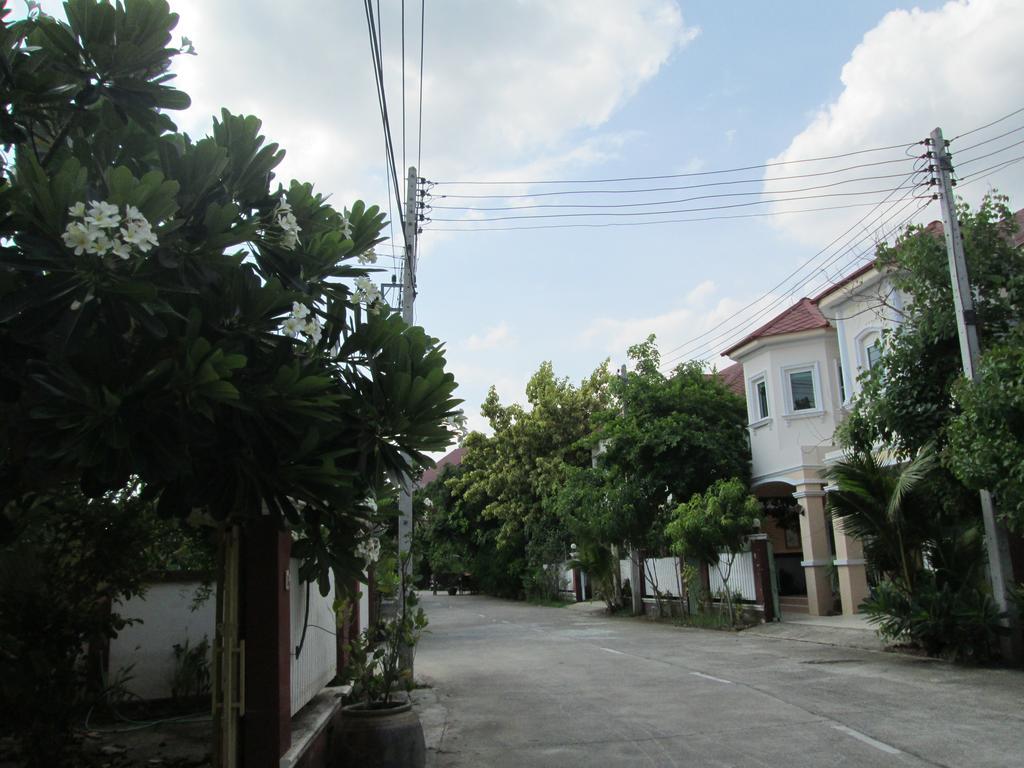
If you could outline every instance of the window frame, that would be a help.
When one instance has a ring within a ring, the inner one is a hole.
[[[761,371],[748,379],[748,387],[750,407],[749,417],[751,426],[766,424],[772,420],[772,408],[768,386],[768,378],[767,371]],[[766,412],[762,412],[761,407],[760,394],[758,388],[760,384],[764,385]]]
[[[785,416],[790,417],[799,417],[817,415],[824,413],[823,391],[821,385],[819,362],[814,362],[784,366],[780,369],[784,398]],[[814,407],[805,409],[795,409],[790,376],[795,373],[811,373],[812,392],[814,399]]]

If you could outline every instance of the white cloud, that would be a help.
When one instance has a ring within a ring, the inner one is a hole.
[[[705,280],[686,294],[678,306],[656,315],[627,318],[597,318],[581,334],[581,342],[599,346],[605,352],[615,357],[621,356],[629,346],[644,340],[651,333],[655,333],[663,363],[670,365],[693,359],[707,360],[720,368],[730,363],[719,355],[726,348],[788,307],[797,297],[773,293],[753,300],[747,297],[717,296],[717,288],[713,282]]]
[[[682,47],[696,36],[697,28],[686,26],[673,0],[567,0],[556,3],[534,0],[497,5],[466,0],[429,5],[426,20],[422,173],[433,179],[561,172],[606,160],[629,135],[610,136],[593,133]],[[310,180],[345,203],[357,195],[383,202],[386,181],[380,117],[373,84],[365,17],[356,4],[314,0],[297,9],[269,0],[208,3],[204,0],[175,0],[182,19],[178,32],[190,36],[200,54],[179,61],[180,86],[193,96],[194,108],[181,124],[194,131],[205,130],[210,115],[223,106],[261,116],[267,136],[291,150],[280,175]],[[385,77],[397,164],[402,165],[402,65],[397,4],[389,4],[382,20]],[[418,8],[407,15],[406,88],[406,140],[408,165],[415,163],[418,84]]]
[[[497,325],[487,329],[482,334],[473,334],[466,340],[465,344],[466,348],[472,351],[481,351],[488,350],[507,345],[512,339],[509,327],[507,322],[503,321]]]
[[[808,125],[773,161],[834,155],[854,150],[920,140],[940,125],[948,139],[1012,111],[1024,102],[1024,80],[1019,76],[1024,63],[1024,5],[1017,0],[974,0],[948,3],[936,11],[891,11],[862,39],[841,72],[842,94],[815,114]],[[866,207],[828,213],[792,214],[771,220],[778,228],[804,242],[824,245],[871,210]],[[809,173],[903,156],[903,149],[820,163],[791,165],[768,169],[766,181],[786,175]],[[773,182],[766,190],[784,190],[827,183],[833,180],[911,172],[911,162],[864,168],[834,177]],[[1020,146],[992,159],[969,164],[970,158],[1020,140],[1017,134],[972,151],[963,151],[953,159],[961,178],[996,162],[1022,155]],[[777,203],[770,207],[776,211],[878,201],[884,195],[862,195]],[[1018,164],[991,178],[1018,205],[1024,205],[1024,165]],[[800,193],[796,196],[895,188],[900,178],[879,179]],[[1019,117],[953,143],[952,152],[1021,125]],[[957,189],[972,203],[977,201],[988,185],[982,180]],[[921,217],[926,220],[937,218],[938,210],[933,204]],[[870,218],[859,231],[863,235],[875,230]],[[912,204],[899,219],[918,207]]]

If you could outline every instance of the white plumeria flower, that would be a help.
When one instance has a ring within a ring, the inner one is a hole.
[[[378,511],[378,506],[376,501],[373,497],[367,496],[363,503],[374,512]]]
[[[120,230],[122,236],[126,242],[136,246],[141,253],[146,253],[154,246],[159,245],[158,241],[149,224],[144,218],[140,220],[130,220],[127,227]]]
[[[112,244],[111,239],[101,230],[97,230],[92,243],[87,249],[88,253],[99,255],[104,255],[111,250]]]
[[[378,258],[373,248],[358,255],[358,261],[362,264],[372,264],[376,263]]]
[[[434,505],[433,500],[428,497],[424,499],[423,503],[426,508],[431,509],[435,506]]]
[[[360,277],[355,280],[356,289],[353,295],[356,301],[370,305],[379,300],[381,296],[378,286],[368,277]]]
[[[62,238],[66,246],[74,250],[75,255],[82,255],[85,251],[91,247],[96,235],[94,231],[83,224],[78,222],[73,222],[68,224]]]
[[[292,317],[299,319],[305,318],[309,316],[310,312],[309,308],[305,305],[299,302],[293,302],[292,307]]]
[[[372,537],[359,543],[356,548],[355,553],[363,558],[367,566],[379,560],[381,548],[379,539]]]
[[[316,318],[312,318],[303,328],[303,332],[307,335],[314,345],[319,344],[322,337],[322,326]]]
[[[85,205],[83,201],[79,201],[68,209],[68,214],[73,217],[80,218],[84,218],[86,214]]]
[[[90,201],[90,205],[88,211],[88,215],[85,219],[86,223],[95,227],[102,229],[107,229],[116,228],[121,222],[121,217],[117,206],[103,201]]]
[[[128,221],[134,221],[145,222],[146,220],[144,215],[135,206],[127,205],[125,217]]]
[[[302,319],[294,317],[288,317],[283,324],[283,329],[285,334],[293,338],[297,338],[300,333],[305,329],[306,324]]]
[[[281,230],[282,234],[280,244],[284,247],[290,250],[294,249],[299,243],[299,235],[301,228],[298,224],[290,205],[286,200],[282,199],[278,203],[273,215],[274,215],[277,227]]]
[[[346,239],[351,239],[353,232],[350,218],[350,213],[346,207],[342,215],[342,219],[341,232]]]
[[[111,253],[123,260],[129,259],[131,255],[131,249],[129,245],[116,238],[115,237],[110,248]]]

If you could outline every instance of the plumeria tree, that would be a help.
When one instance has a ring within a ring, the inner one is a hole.
[[[164,517],[211,520],[222,529],[266,514],[295,533],[304,576],[327,588],[331,568],[348,583],[365,568],[356,548],[371,530],[373,496],[392,478],[429,461],[425,453],[443,450],[451,440],[455,381],[444,369],[443,347],[420,328],[409,326],[383,304],[371,270],[385,218],[378,208],[358,202],[339,212],[308,183],[276,184],[274,172],[285,152],[262,136],[259,119],[222,112],[209,135],[198,139],[179,133],[168,112],[189,107],[187,95],[171,87],[170,64],[183,50],[170,42],[177,19],[163,0],[117,3],[69,0],[63,22],[32,9],[27,19],[12,22],[5,2],[0,7],[0,400],[0,509],[8,523],[69,486],[100,498],[136,483]]]

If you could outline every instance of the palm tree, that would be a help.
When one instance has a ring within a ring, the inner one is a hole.
[[[907,589],[913,592],[914,576],[920,566],[923,550],[931,538],[936,510],[929,497],[927,480],[932,477],[939,462],[933,445],[927,445],[908,463],[886,465],[874,452],[857,453],[829,468],[826,475],[838,489],[828,494],[828,510],[834,519],[841,519],[846,532],[862,540],[869,566],[882,575],[901,575]]]

